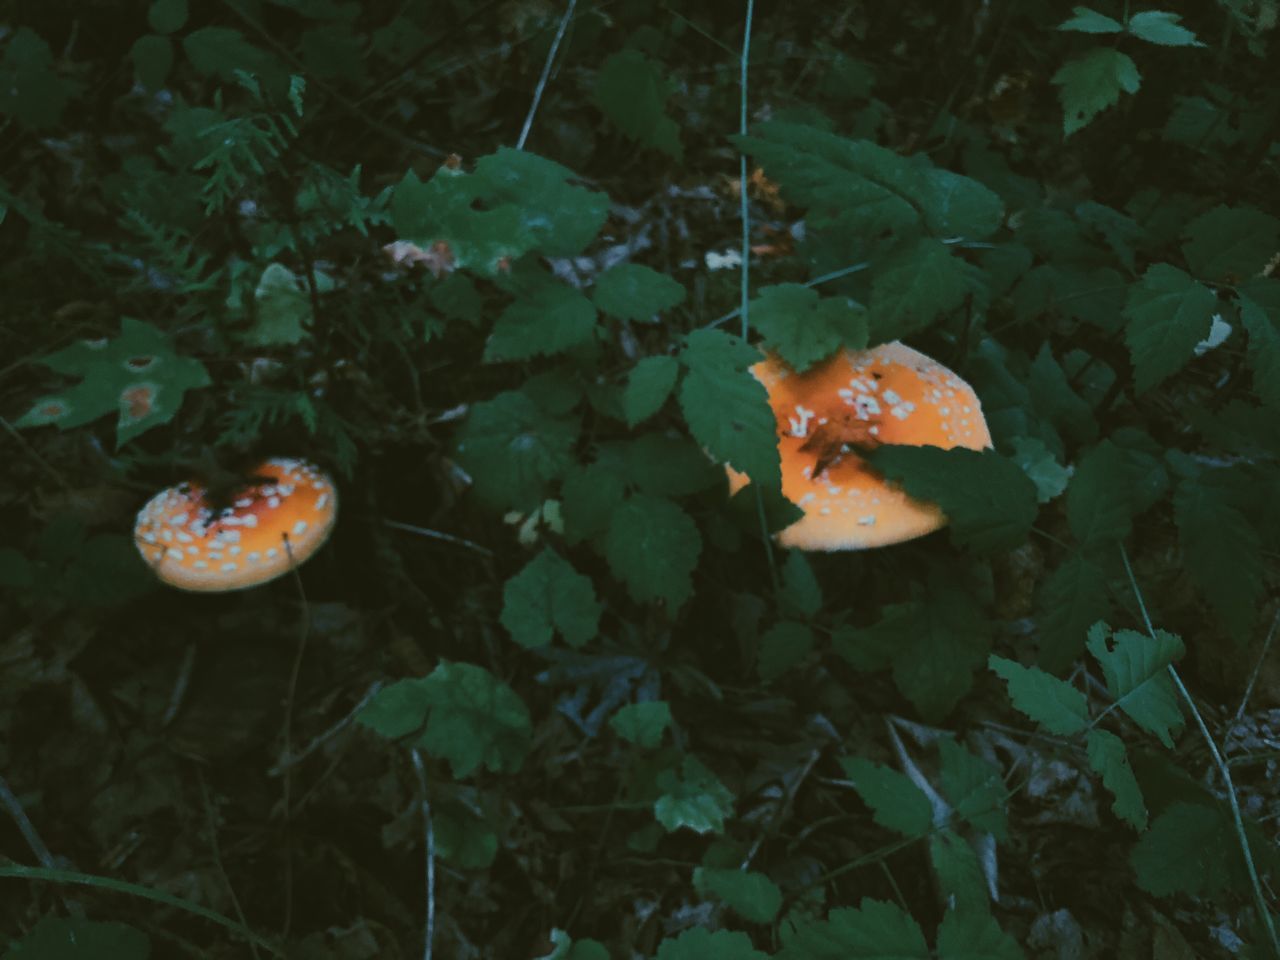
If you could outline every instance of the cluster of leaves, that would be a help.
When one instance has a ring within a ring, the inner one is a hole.
[[[936,43],[935,14],[913,4],[848,29],[846,50],[822,38],[793,84],[756,87],[762,117],[736,137],[694,123],[735,101],[736,68],[705,85],[688,52],[715,35],[691,3],[660,30],[636,10],[583,12],[563,50],[542,5],[506,5],[497,50],[520,34],[538,49],[516,74],[526,94],[549,52],[590,66],[542,104],[532,150],[508,147],[520,118],[496,92],[437,122],[476,159],[444,154],[364,113],[357,98],[382,98],[375,73],[404,73],[395,113],[407,122],[461,70],[439,50],[451,36],[493,40],[464,2],[450,4],[444,25],[413,5],[369,12],[347,3],[226,3],[226,23],[179,0],[154,0],[128,39],[138,143],[96,187],[89,217],[33,201],[43,186],[0,179],[0,229],[20,231],[24,255],[4,268],[18,311],[52,299],[30,266],[62,271],[78,292],[109,285],[125,316],[13,339],[44,367],[12,398],[23,435],[64,469],[81,461],[44,426],[95,439],[101,418],[116,415],[111,478],[190,458],[204,444],[236,454],[285,441],[369,484],[368,511],[408,508],[381,458],[433,463],[468,490],[446,523],[486,542],[497,558],[478,575],[412,562],[381,541],[348,564],[386,571],[385,607],[414,592],[440,606],[412,625],[454,635],[433,663],[387,685],[358,712],[358,729],[399,745],[430,774],[406,788],[430,802],[436,854],[456,871],[493,876],[532,784],[565,801],[532,770],[556,752],[598,760],[584,778],[628,829],[614,851],[650,864],[678,863],[683,892],[730,914],[720,926],[653,939],[656,958],[1022,957],[982,851],[1017,844],[1017,799],[996,759],[967,747],[968,711],[994,673],[1052,751],[1101,779],[1140,890],[1248,903],[1249,883],[1230,811],[1171,758],[1184,722],[1168,668],[1185,651],[1178,635],[1107,628],[1130,615],[1121,547],[1132,543],[1162,621],[1186,636],[1246,645],[1274,573],[1280,476],[1280,220],[1266,207],[1277,181],[1276,91],[1256,84],[1273,44],[1265,12],[1228,0],[1185,25],[1172,11],[1076,8],[1071,18],[1004,0],[999,30],[975,34],[1001,78],[993,87],[946,55],[971,95],[891,116]],[[832,353],[907,339],[967,377],[981,398],[995,447],[982,451],[882,447],[867,455],[873,467],[949,516],[947,534],[865,557],[776,555],[770,537],[798,515],[782,496],[775,417],[751,368],[767,349],[801,372]],[[758,166],[776,196],[751,211],[796,241],[786,257],[750,259],[746,303],[702,255],[732,240],[705,224],[696,257],[628,237],[636,194],[617,171],[690,163],[710,180],[729,143]],[[805,731],[800,745],[869,811],[857,841],[871,864],[920,848],[941,909],[890,884],[856,904],[822,879],[863,861],[779,840],[780,824],[822,819],[796,769],[775,773],[766,721],[775,709]],[[122,536],[64,523],[0,545],[0,582],[40,612],[131,603],[144,587]],[[98,94],[25,24],[0,36],[0,116],[36,151]],[[927,776],[899,749],[897,769],[851,732],[872,713],[907,713],[941,726]],[[17,958],[74,940],[133,957],[148,949],[129,927],[46,918],[8,949]],[[601,960],[614,929],[584,924],[600,941],[552,929],[550,957]],[[326,132],[335,116],[395,145],[374,160]],[[740,756],[720,748],[735,698],[750,703],[752,744]],[[793,37],[767,30],[755,39],[774,82],[786,78]],[[778,778],[785,796],[766,817],[749,808],[760,782]],[[1248,821],[1261,872],[1280,870],[1264,829]],[[1095,710],[1079,679],[1097,673],[1112,703]],[[1203,65],[1211,30],[1224,35],[1214,80]],[[900,34],[909,63],[876,41]],[[729,498],[726,467],[751,481]],[[321,588],[357,604],[340,577]],[[1122,717],[1165,749],[1148,751]]]

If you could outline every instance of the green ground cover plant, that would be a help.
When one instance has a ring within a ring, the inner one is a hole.
[[[409,957],[705,960],[1278,957],[1280,670],[1271,642],[1280,618],[1280,94],[1275,84],[1277,0],[1072,6],[1011,0],[793,5],[620,1],[158,0],[130,7],[88,0],[0,11],[0,918],[0,957]],[[882,446],[865,455],[879,472],[948,516],[946,531],[878,551],[804,554],[773,541],[800,513],[782,494],[776,419],[751,368],[767,350],[803,371],[832,353],[906,340],[973,384],[994,440],[986,451]],[[295,574],[248,592],[196,596],[157,584],[132,544],[133,513],[159,488],[198,475],[214,485],[277,454],[314,460],[333,474],[343,502],[333,541]],[[731,497],[726,466],[752,481]]]

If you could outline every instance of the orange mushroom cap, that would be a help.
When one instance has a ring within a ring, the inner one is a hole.
[[[776,536],[782,546],[807,550],[861,549],[889,545],[931,533],[948,522],[938,506],[914,500],[868,465],[859,452],[883,444],[925,445],[979,449],[991,446],[991,437],[974,390],[954,372],[900,342],[890,342],[865,351],[843,350],[800,374],[773,355],[751,368],[753,374],[766,388],[778,427],[783,495],[806,514]],[[751,481],[746,476],[729,469],[731,495]]]
[[[215,512],[202,485],[192,482],[168,488],[151,499],[138,514],[134,531],[135,544],[146,562],[161,580],[182,590],[208,592],[236,590],[268,582],[307,560],[326,540],[336,519],[337,495],[332,480],[313,464],[294,459],[272,458],[248,473],[255,479],[233,494],[229,506]]]

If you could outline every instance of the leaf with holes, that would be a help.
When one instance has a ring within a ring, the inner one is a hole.
[[[1108,690],[1121,709],[1142,728],[1154,734],[1166,748],[1173,748],[1172,734],[1182,727],[1183,721],[1174,687],[1167,669],[1184,651],[1180,637],[1158,630],[1154,638],[1129,630],[1112,631],[1106,624],[1099,623],[1090,628],[1087,646],[1102,668]]]
[[[1133,94],[1140,88],[1141,78],[1136,65],[1130,57],[1113,48],[1099,47],[1066,64],[1057,71],[1051,80],[1059,89],[1059,98],[1064,111],[1063,129],[1066,137],[1088,125],[1098,114],[1117,103],[1122,92]]]

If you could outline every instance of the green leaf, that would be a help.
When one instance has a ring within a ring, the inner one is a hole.
[[[237,70],[252,75],[261,81],[271,91],[287,89],[288,70],[271,55],[248,41],[240,31],[227,27],[209,26],[192,31],[183,38],[182,44],[185,54],[197,72],[227,82],[236,82]]]
[[[82,378],[80,383],[59,393],[41,398],[14,424],[20,428],[55,424],[63,430],[81,426],[113,411],[117,412],[117,448],[150,428],[169,422],[177,414],[186,391],[208,386],[212,382],[200,361],[175,354],[167,336],[152,325],[127,317],[122,319],[120,337],[111,340],[83,341],[44,357],[39,361],[57,373]]]
[[[660,496],[685,496],[724,484],[724,471],[712,463],[698,446],[687,438],[655,432],[645,432],[629,441],[602,446],[601,459],[620,454],[618,468],[628,481],[642,492]]]
[[[141,931],[123,923],[90,921],[82,918],[65,918],[45,915],[22,939],[11,942],[2,960],[147,960],[151,955],[151,945],[149,937]]]
[[[988,885],[977,855],[971,846],[955,830],[941,829],[930,834],[928,840],[930,861],[937,879],[943,902],[964,909],[978,907],[984,912],[988,909],[989,893]]]
[[[426,726],[415,744],[434,758],[448,759],[455,778],[466,777],[482,766],[494,772],[515,772],[530,749],[531,723],[527,708],[515,691],[480,665],[442,661],[428,677],[401,680],[383,689],[357,716],[358,721],[388,739],[398,739]]]
[[[1121,92],[1136,93],[1140,86],[1140,74],[1132,59],[1115,49],[1099,47],[1066,64],[1057,71],[1051,81],[1059,87],[1059,98],[1064,110],[1064,136],[1068,137],[1088,124],[1101,112],[1117,103]]]
[[[998,196],[980,182],[933,166],[926,156],[905,157],[867,140],[849,140],[819,128],[781,121],[770,121],[754,126],[752,135],[730,138],[740,149],[756,158],[790,201],[815,209],[814,223],[868,238],[882,229],[900,236],[916,236],[922,228],[940,238],[960,236],[978,240],[992,235],[1003,221],[1004,208]]]
[[[554,947],[552,952],[536,960],[610,960],[610,955],[607,949],[598,941],[588,938],[575,942],[563,930],[553,929],[549,935]]]
[[[666,101],[676,86],[663,75],[661,66],[636,49],[625,49],[608,57],[597,72],[595,84],[595,101],[603,113],[624,136],[665,153],[678,162],[684,160],[678,125],[665,113]]]
[[[1253,392],[1265,405],[1273,410],[1280,410],[1280,314],[1273,320],[1268,311],[1249,291],[1237,291],[1237,304],[1241,322],[1248,334],[1248,362],[1252,372]]]
[[[713,932],[701,927],[697,927],[686,931],[677,937],[664,939],[659,946],[655,960],[768,960],[767,955],[753,948],[750,938],[746,934],[739,931],[720,930]]]
[[[698,867],[694,872],[694,885],[699,894],[705,897],[714,897],[724,902],[731,909],[746,920],[753,923],[771,923],[780,911],[782,897],[778,886],[763,873],[727,868]]]
[[[11,116],[24,126],[34,129],[45,129],[58,124],[69,101],[79,90],[80,86],[60,76],[48,44],[41,36],[25,26],[19,26],[5,43],[0,64],[0,115]]]
[[[180,29],[186,24],[188,15],[188,5],[187,0],[153,0],[148,11],[148,22],[152,30],[160,34],[170,34]]]
[[[786,283],[763,288],[756,299],[751,301],[749,311],[752,325],[764,336],[768,348],[776,352],[797,372],[802,372],[815,363],[826,358],[844,345],[852,349],[863,349],[867,344],[867,323],[865,310],[848,298],[820,298],[815,290],[796,283]]]
[[[702,544],[697,526],[684,510],[671,500],[646,494],[635,494],[625,501],[613,512],[603,543],[604,554],[614,575],[626,585],[632,597],[639,602],[662,600],[674,612],[692,593],[691,575],[697,563]]]
[[[551,642],[554,632],[559,631],[568,644],[578,648],[596,636],[601,610],[591,579],[578,573],[571,564],[549,548],[545,548],[505,585],[501,622],[517,643],[527,648],[541,647]]]
[[[572,449],[579,435],[578,417],[553,415],[541,409],[526,392],[508,391],[489,400],[474,404],[458,433],[455,449],[458,462],[471,478],[476,496],[495,509],[531,510],[546,500],[549,484],[563,476],[573,463]]]
[[[697,833],[723,833],[724,819],[733,813],[734,796],[696,757],[686,755],[679,770],[667,769],[661,772],[656,781],[661,794],[654,806],[656,818],[669,833],[686,826]]]
[[[1180,369],[1193,358],[1196,345],[1208,335],[1217,300],[1213,291],[1176,267],[1161,263],[1150,266],[1139,283],[1130,287],[1124,311],[1127,323],[1126,336],[1135,368],[1135,386],[1139,393],[1149,390]]]
[[[1131,531],[1133,510],[1128,492],[1129,466],[1122,450],[1109,440],[1105,440],[1087,453],[1078,464],[1067,491],[1066,508],[1067,519],[1073,534],[1084,548],[1094,548],[1122,541]]]
[[[1089,764],[1102,777],[1104,785],[1115,797],[1111,810],[1119,817],[1140,832],[1146,829],[1148,816],[1139,785],[1128,760],[1123,740],[1106,730],[1095,729],[1090,731],[1087,740],[1087,753]]]
[[[953,255],[947,245],[932,239],[922,238],[898,248],[879,263],[872,283],[869,309],[871,342],[879,343],[905,338],[931,325],[940,317],[961,306],[970,294],[981,288],[982,280],[975,268]]]
[[[1012,458],[1035,485],[1038,503],[1044,504],[1058,497],[1068,486],[1072,474],[1071,470],[1059,463],[1043,441],[1036,437],[1016,436],[1011,442],[1014,452]]]
[[[781,930],[782,948],[776,960],[929,960],[930,953],[922,932],[916,922],[897,905],[867,898],[856,908],[844,907],[831,910],[825,922],[811,919],[801,914],[784,923]]]
[[[1025,960],[1025,955],[1013,937],[1001,930],[995,919],[983,908],[971,906],[958,906],[946,914],[938,930],[937,949],[937,960]]]
[[[484,362],[524,360],[537,356],[559,353],[591,342],[595,334],[597,317],[595,307],[580,291],[558,282],[537,284],[534,289],[510,303],[496,322],[484,352]]]
[[[1182,250],[1194,275],[1201,280],[1212,283],[1221,282],[1235,283],[1261,272],[1280,247],[1280,219],[1250,207],[1230,207],[1220,204],[1189,223],[1183,233],[1184,240]]]
[[[614,464],[594,463],[587,466],[574,468],[565,479],[561,495],[566,539],[572,544],[599,536],[607,530],[613,513],[625,496],[626,481]]]
[[[679,358],[687,371],[679,391],[679,402],[694,439],[705,447],[712,456],[770,488],[778,488],[781,482],[780,463],[775,432],[777,427],[765,388],[748,371],[748,367],[761,359],[757,351],[735,336],[717,330],[701,329],[689,334]]]
[[[1126,26],[1128,33],[1155,45],[1176,47],[1197,46],[1206,46],[1197,39],[1194,32],[1180,25],[1181,15],[1166,11],[1142,11],[1131,16]]]
[[[1238,839],[1230,819],[1224,812],[1206,804],[1178,801],[1171,804],[1156,817],[1131,850],[1130,858],[1139,887],[1155,896],[1169,896],[1176,893],[1214,897],[1233,885],[1241,870]]]
[[[803,551],[796,550],[788,551],[782,565],[783,597],[784,605],[793,610],[802,617],[812,617],[817,615],[822,608],[823,598],[821,587]]]
[[[956,543],[982,553],[993,553],[1017,547],[1025,541],[1038,513],[1037,488],[1014,461],[989,450],[978,451],[960,448],[949,450],[926,446],[885,445],[874,451],[868,459],[892,480],[899,482],[912,497],[938,504],[950,522],[952,538]]]
[[[1173,746],[1171,734],[1181,728],[1183,721],[1172,682],[1166,669],[1184,652],[1181,638],[1159,630],[1154,638],[1129,630],[1112,631],[1106,624],[1099,623],[1090,628],[1087,646],[1102,668],[1108,689],[1120,708],[1142,728],[1154,734],[1167,749]]]
[[[989,667],[1007,683],[1010,697],[1015,708],[1052,733],[1060,735],[1071,735],[1087,728],[1089,721],[1087,702],[1083,694],[1070,684],[1036,668],[1026,668],[1014,661],[992,655],[988,661]]]
[[[1006,808],[1009,796],[1000,770],[985,759],[977,757],[947,736],[938,740],[940,755],[940,785],[943,793],[958,815],[978,829],[988,832],[1001,841],[1007,838]]]
[[[761,635],[757,661],[757,671],[762,680],[769,682],[776,679],[805,659],[814,647],[813,631],[805,624],[792,621],[783,621],[773,625]]]
[[[242,339],[252,346],[275,346],[295,344],[310,336],[309,327],[313,321],[312,303],[305,280],[280,263],[272,263],[264,269],[254,293],[256,304],[254,322],[251,328],[242,334]],[[324,274],[316,273],[317,292],[326,292],[332,289],[332,281]]]
[[[1256,620],[1264,589],[1262,544],[1256,520],[1236,507],[1232,490],[1223,483],[1215,482],[1217,471],[1207,471],[1199,477],[1180,481],[1174,496],[1174,518],[1177,525],[1183,565],[1228,632],[1241,642],[1247,641]]]
[[[433,825],[438,853],[441,858],[454,866],[464,869],[485,869],[492,865],[497,853],[499,842],[497,834],[484,819],[463,803],[435,804],[433,806]]]
[[[926,835],[932,827],[933,815],[930,800],[904,773],[859,757],[839,758],[842,768],[864,802],[872,811],[874,821],[881,826],[910,838]]]
[[[672,720],[669,704],[665,701],[647,701],[622,706],[610,719],[609,725],[620,737],[642,748],[655,748],[660,744],[664,731],[671,726]]]
[[[623,263],[608,269],[597,278],[591,292],[597,307],[610,316],[637,322],[653,322],[661,319],[656,315],[683,302],[686,296],[685,288],[672,277],[642,265]]]
[[[679,362],[672,356],[651,356],[641,359],[632,369],[622,396],[622,408],[628,426],[633,427],[654,414],[663,406],[674,388],[680,368]]]
[[[152,34],[144,34],[135,41],[130,50],[130,57],[134,65],[135,76],[140,84],[151,91],[158,91],[163,87],[172,67],[174,56],[173,45],[168,38]]]
[[[1036,600],[1039,646],[1039,662],[1044,668],[1055,671],[1063,670],[1083,651],[1089,627],[1097,621],[1109,615],[1111,608],[1106,571],[1095,559],[1081,550],[1076,550],[1065,557],[1040,585]]]
[[[1077,5],[1073,10],[1073,16],[1056,28],[1062,31],[1075,31],[1093,34],[1104,34],[1119,33],[1124,30],[1124,26],[1119,22],[1087,7]]]

